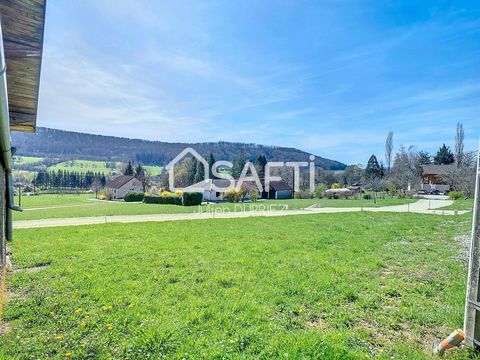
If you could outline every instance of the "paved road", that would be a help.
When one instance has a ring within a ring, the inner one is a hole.
[[[389,206],[374,208],[369,207],[361,208],[357,207],[345,208],[317,207],[313,206],[305,209],[293,210],[252,211],[230,212],[229,211],[179,214],[126,215],[71,218],[58,218],[35,220],[14,221],[13,225],[15,229],[66,226],[71,226],[95,224],[112,223],[152,222],[205,219],[224,218],[269,217],[280,216],[300,215],[330,213],[358,212],[359,211],[384,212],[407,212],[427,214],[446,215],[454,215],[466,213],[466,211],[440,210],[440,208],[453,204],[453,201],[445,200],[420,200],[415,203],[395,206]]]

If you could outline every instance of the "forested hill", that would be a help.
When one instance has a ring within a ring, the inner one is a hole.
[[[293,148],[239,143],[221,142],[199,143],[172,143],[88,134],[40,127],[35,134],[12,132],[12,141],[17,150],[17,155],[59,158],[68,160],[75,159],[114,161],[123,161],[132,160],[140,162],[146,165],[165,165],[186,147],[192,147],[205,157],[212,152],[217,160],[231,160],[242,151],[247,159],[253,160],[260,154],[264,154],[268,161],[308,161],[309,153]],[[346,165],[336,161],[316,156],[316,165],[328,170],[339,170],[344,169]]]

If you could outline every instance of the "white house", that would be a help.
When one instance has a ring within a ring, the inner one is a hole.
[[[221,201],[221,196],[223,195],[224,191],[219,192],[214,189],[213,185],[221,189],[225,189],[229,187],[231,181],[224,179],[208,179],[192,185],[184,189],[185,192],[199,192],[203,194],[203,201],[214,202]],[[268,193],[265,191],[259,194],[261,199],[288,199],[293,197],[293,190],[288,184],[283,181],[272,181],[270,184],[270,189]],[[253,181],[242,182],[241,188],[248,194],[248,192],[254,189],[258,191],[257,185]],[[235,187],[238,183],[235,180]]]
[[[126,193],[130,191],[137,192],[143,192],[143,187],[141,182],[133,176],[121,175],[116,177],[107,183],[105,187],[105,191],[108,198],[117,199],[122,199]]]
[[[192,185],[182,190],[185,192],[199,192],[203,194],[203,201],[213,202],[220,201],[222,196],[223,192],[218,192],[213,189],[213,184],[219,188],[227,188],[230,184],[229,180],[221,179],[208,179]]]

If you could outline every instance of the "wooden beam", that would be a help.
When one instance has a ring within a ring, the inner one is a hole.
[[[480,343],[480,144],[477,156],[476,183],[475,189],[472,228],[470,249],[469,270],[468,274],[466,299],[464,321],[464,329],[466,336],[466,345],[474,345],[478,346]]]
[[[20,44],[10,41],[4,41],[4,49],[6,57],[13,58],[28,58],[35,57],[40,58],[42,54],[40,49],[25,45]]]

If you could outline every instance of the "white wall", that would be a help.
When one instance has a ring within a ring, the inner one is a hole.
[[[106,188],[106,194],[111,196],[116,199],[120,199],[123,198],[126,193],[130,191],[139,192],[143,192],[143,187],[140,181],[136,179],[132,179],[132,180],[125,184],[121,187],[117,189]]]

